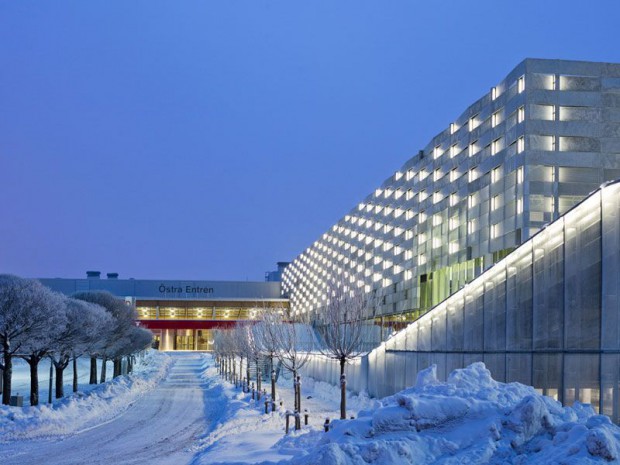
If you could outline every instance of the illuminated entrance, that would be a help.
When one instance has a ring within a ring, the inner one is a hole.
[[[159,349],[164,351],[189,350],[210,351],[213,347],[212,329],[220,327],[230,327],[241,321],[251,321],[257,318],[263,309],[267,309],[288,311],[288,301],[284,299],[270,299],[268,300],[237,301],[231,300],[137,300],[136,304],[140,325],[153,331]]]

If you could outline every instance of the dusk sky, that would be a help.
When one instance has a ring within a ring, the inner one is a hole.
[[[0,1],[0,272],[30,277],[84,277],[86,269],[120,273],[120,278],[167,279],[261,280],[277,261],[292,260],[526,57],[620,62],[620,1],[447,1],[234,1]]]

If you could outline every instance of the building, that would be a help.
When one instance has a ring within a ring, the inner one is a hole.
[[[416,372],[436,363],[439,377],[444,379],[450,371],[483,360],[497,381],[521,381],[569,405],[576,401],[588,403],[617,422],[620,418],[620,182],[620,154],[620,64],[526,59],[470,107],[293,261],[283,274],[283,292],[290,297],[292,312],[320,312],[327,299],[326,290],[334,276],[345,276],[351,287],[361,287],[382,297],[374,311],[375,325],[406,327],[350,368],[349,387],[385,397],[415,382]],[[315,359],[305,374],[332,381],[335,371],[326,360]]]
[[[70,295],[78,291],[101,290],[108,291],[136,306],[140,324],[153,331],[156,342],[161,350],[210,350],[212,346],[211,332],[213,328],[230,326],[240,321],[254,320],[258,312],[266,308],[288,311],[288,300],[281,298],[280,281],[265,282],[207,281],[118,279],[118,273],[107,273],[107,279],[100,279],[100,271],[89,271],[86,279],[39,279],[42,283],[55,291]]]
[[[386,325],[415,320],[503,258],[606,181],[620,178],[620,64],[552,60],[526,59],[485,95],[470,106],[422,149],[293,261],[283,274],[283,293],[290,298],[293,312],[319,311],[327,299],[325,291],[331,277],[345,274],[350,283],[382,294],[383,300],[376,310],[377,322]]]

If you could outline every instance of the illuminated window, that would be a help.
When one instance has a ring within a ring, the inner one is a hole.
[[[425,190],[421,190],[419,194],[419,202],[422,202],[427,199],[428,195]]]
[[[424,254],[420,254],[418,257],[418,266],[424,265],[426,262],[426,255]]]
[[[449,229],[452,230],[458,228],[459,224],[458,218],[456,217],[451,217],[449,221]]]
[[[457,128],[455,123],[451,123],[450,126],[450,134],[454,134],[456,132]]]
[[[498,209],[499,205],[499,196],[493,196],[491,200],[491,209],[494,211]]]
[[[438,191],[437,191],[433,193],[433,203],[435,204],[439,203],[442,199],[443,198],[442,194]]]
[[[449,205],[451,206],[455,206],[458,202],[458,195],[455,193],[451,193],[449,199]]]
[[[524,121],[525,117],[525,108],[526,107],[522,106],[518,108],[517,113],[517,121],[518,123],[522,123]]]
[[[438,168],[434,171],[433,175],[433,179],[434,181],[438,181],[442,177],[442,173],[440,168]]]
[[[443,153],[441,150],[441,146],[437,146],[434,148],[433,155],[434,159],[435,159],[439,158],[442,154]]]
[[[498,231],[498,226],[497,224],[493,224],[491,227],[491,238],[493,239],[497,237]]]
[[[524,151],[525,145],[525,141],[524,136],[522,136],[517,139],[517,153],[520,153]]]
[[[477,120],[477,116],[479,115],[475,115],[469,118],[468,127],[469,131],[473,131],[478,125]]]
[[[394,179],[397,181],[401,179],[403,175],[402,172],[398,171],[397,171],[394,176]]]
[[[452,254],[458,252],[459,248],[458,243],[456,242],[450,242],[449,247],[449,253]]]
[[[493,113],[491,117],[491,125],[492,127],[496,127],[499,124],[500,120],[500,111]]]
[[[413,238],[413,231],[410,229],[408,229],[405,233],[405,240],[409,240]]]
[[[491,98],[492,100],[496,100],[498,96],[498,91],[497,87],[492,87],[491,90]]]
[[[473,182],[477,177],[476,168],[473,168],[468,171],[468,182]]]
[[[435,249],[436,249],[442,246],[441,238],[437,237],[434,237],[432,241],[432,248]]]
[[[518,199],[517,200],[517,214],[519,214],[523,213],[523,200],[524,199],[520,198]]]
[[[495,139],[491,144],[491,155],[494,155],[498,153],[500,149],[500,145],[501,139]]]
[[[427,171],[423,169],[419,171],[419,180],[421,181],[425,179],[428,175]]]
[[[419,223],[422,223],[426,221],[427,217],[426,213],[422,211],[422,212],[419,213]]]
[[[525,78],[526,77],[522,76],[518,78],[517,83],[517,91],[519,94],[523,92],[525,89]]]
[[[426,240],[426,234],[424,233],[420,233],[418,236],[418,243],[419,245],[423,244]]]
[[[457,143],[455,144],[450,147],[450,158],[454,158],[458,153],[459,152]]]
[[[397,188],[394,194],[395,199],[398,200],[403,194],[403,190],[401,188]]]
[[[409,260],[413,258],[413,251],[409,249],[405,251],[404,258],[405,260]]]
[[[442,224],[442,218],[441,214],[434,214],[432,218],[432,222],[433,226],[437,226],[441,224]]]
[[[406,193],[405,199],[407,200],[411,200],[413,197],[413,191],[412,189],[408,189]]]
[[[468,234],[473,234],[475,230],[475,227],[474,220],[471,220],[467,222],[467,230]]]
[[[475,198],[473,194],[468,196],[468,208],[473,208],[475,205]]]
[[[405,218],[407,220],[411,220],[413,218],[414,214],[412,209],[410,209],[406,211]]]
[[[471,157],[477,153],[476,141],[473,142],[468,145],[468,156]]]
[[[500,175],[500,167],[495,167],[491,172],[491,182],[495,183],[495,182],[499,181]]]
[[[413,179],[415,173],[414,172],[412,169],[409,169],[406,174],[406,178],[404,178],[408,181],[412,179]]]
[[[519,167],[518,169],[517,167],[517,183],[520,184],[523,182],[523,167]]]
[[[450,182],[453,182],[457,180],[458,178],[458,171],[455,167],[454,169],[450,171]]]

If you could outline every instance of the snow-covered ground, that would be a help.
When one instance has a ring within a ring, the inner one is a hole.
[[[205,371],[211,387],[219,391],[220,404],[227,407],[220,412],[219,422],[200,443],[195,464],[235,464],[239,463],[324,465],[471,464],[571,464],[620,463],[620,429],[605,416],[597,415],[589,405],[577,404],[571,408],[564,408],[553,399],[539,395],[533,388],[516,383],[507,384],[495,382],[482,362],[464,369],[454,371],[445,383],[438,382],[433,366],[420,373],[416,386],[379,401],[372,401],[366,398],[353,398],[350,405],[355,410],[360,409],[354,420],[334,421],[329,434],[322,431],[322,418],[336,414],[339,394],[336,388],[320,383],[305,382],[304,396],[311,395],[312,399],[305,401],[315,413],[310,427],[297,434],[283,435],[283,413],[263,415],[259,406],[215,377],[211,367]]]
[[[533,388],[516,383],[506,384],[495,382],[481,362],[452,373],[446,382],[439,382],[432,367],[420,373],[416,386],[379,401],[362,396],[350,396],[348,407],[353,420],[333,420],[330,432],[323,432],[324,419],[339,417],[339,391],[336,387],[306,379],[302,385],[302,408],[309,410],[310,424],[299,431],[284,435],[285,411],[293,403],[291,379],[279,379],[277,391],[285,406],[276,412],[265,414],[263,404],[219,377],[211,357],[205,354],[187,353],[162,354],[153,352],[132,374],[97,387],[89,393],[70,397],[54,405],[20,409],[0,407],[0,464],[183,464],[199,465],[252,463],[257,464],[333,465],[460,464],[571,464],[620,463],[620,429],[585,405],[564,408],[554,400],[537,394]]]

